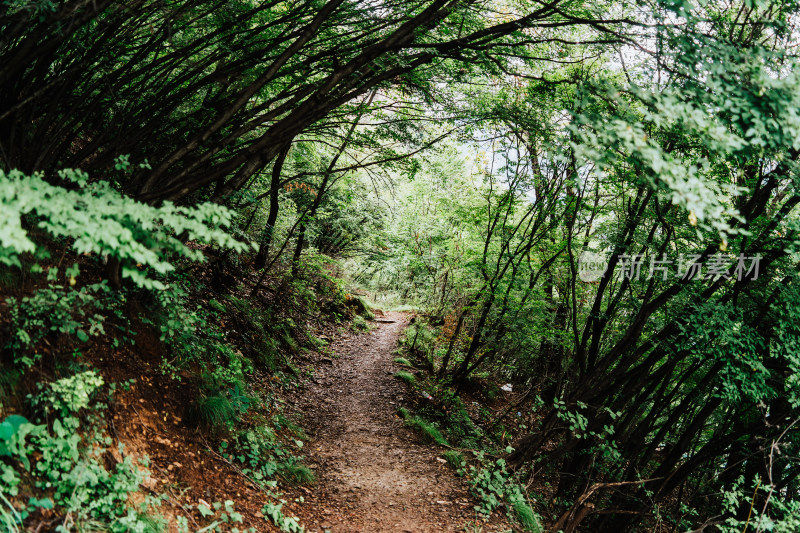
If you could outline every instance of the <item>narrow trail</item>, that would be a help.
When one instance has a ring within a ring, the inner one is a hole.
[[[440,457],[441,448],[421,444],[419,436],[405,426],[395,412],[408,393],[405,386],[390,374],[398,368],[391,355],[410,317],[402,313],[388,313],[372,332],[361,334],[347,334],[332,342],[333,352],[338,356],[318,365],[313,384],[304,390],[296,406],[305,413],[304,423],[312,439],[307,448],[307,462],[317,470],[317,485],[304,495],[301,517],[309,532],[415,532],[463,531],[465,524],[476,519],[472,501],[464,483]],[[483,525],[483,531],[506,529],[489,523]]]

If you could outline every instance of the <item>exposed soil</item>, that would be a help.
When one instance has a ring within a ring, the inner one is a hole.
[[[307,464],[314,469],[318,480],[314,486],[288,488],[281,482],[286,515],[298,517],[308,533],[465,531],[467,526],[481,524],[470,531],[498,531],[510,529],[500,516],[494,516],[487,524],[476,514],[466,484],[440,456],[446,450],[434,444],[424,444],[420,435],[406,426],[396,412],[400,405],[413,405],[412,390],[391,375],[402,368],[391,360],[399,338],[411,317],[404,313],[390,313],[371,323],[374,329],[365,333],[329,333],[330,354],[313,354],[314,378],[288,400],[311,438],[304,449]],[[125,444],[125,452],[136,460],[148,455],[150,473],[136,502],[145,494],[169,496],[158,512],[172,519],[169,532],[177,531],[173,520],[176,515],[188,516],[190,530],[197,531],[209,522],[198,514],[197,505],[233,499],[244,520],[239,530],[278,531],[260,511],[266,501],[273,501],[216,452],[216,445],[184,420],[187,407],[197,393],[189,380],[178,382],[159,371],[164,349],[156,332],[137,324],[136,346],[99,344],[84,355],[108,382],[125,383],[134,378],[136,383],[117,390],[109,407],[110,436]],[[110,470],[122,459],[114,445],[104,457]],[[265,375],[262,386],[268,389],[272,384]],[[0,312],[0,323],[8,319]]]
[[[377,322],[377,328],[368,333],[340,335],[331,345],[334,356],[317,363],[313,381],[296,400],[295,408],[305,414],[303,424],[312,437],[306,462],[316,469],[317,483],[313,490],[302,493],[306,502],[297,511],[309,532],[418,532],[463,531],[468,523],[477,521],[473,505],[463,479],[459,478],[440,456],[444,448],[421,444],[419,435],[405,426],[396,411],[398,406],[406,402],[409,391],[405,385],[391,375],[400,368],[391,360],[399,338],[410,317],[403,313],[388,313]],[[488,524],[483,524],[483,532],[509,529],[496,519]]]
[[[197,505],[233,499],[244,520],[239,529],[246,530],[251,527],[261,532],[278,530],[263,517],[260,511],[267,499],[264,494],[240,475],[237,469],[215,452],[213,441],[207,440],[201,432],[186,424],[183,418],[189,403],[196,393],[188,383],[178,382],[163,374],[159,369],[161,344],[152,332],[144,330],[136,337],[137,343],[135,347],[123,347],[116,357],[94,358],[94,365],[100,369],[107,381],[120,383],[135,377],[136,383],[128,390],[118,389],[110,408],[112,435],[125,444],[125,453],[137,459],[146,455],[149,459],[149,475],[143,483],[144,492],[153,495],[166,494],[168,498],[158,511],[170,519],[169,533],[177,532],[174,520],[175,514],[188,517],[190,531],[197,531],[209,523],[197,511]],[[121,459],[111,448],[115,462]]]

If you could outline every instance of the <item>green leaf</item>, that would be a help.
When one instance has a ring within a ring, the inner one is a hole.
[[[200,513],[203,517],[207,517],[212,516],[216,513],[210,509],[207,505],[200,503],[197,508]]]
[[[32,507],[44,509],[49,510],[54,508],[54,504],[52,499],[48,498],[37,499],[33,497],[29,497],[28,505]]]

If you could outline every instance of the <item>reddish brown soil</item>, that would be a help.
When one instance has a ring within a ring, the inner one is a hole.
[[[500,517],[495,517],[487,524],[477,518],[466,485],[441,458],[443,448],[421,442],[421,436],[405,426],[395,410],[409,400],[411,392],[391,374],[401,368],[392,361],[398,338],[410,319],[405,313],[389,313],[368,333],[331,334],[333,357],[316,356],[311,367],[316,369],[312,382],[294,395],[294,409],[312,439],[306,446],[307,463],[315,469],[318,483],[311,487],[278,488],[285,493],[285,515],[298,516],[308,532],[418,532],[463,531],[469,524],[482,524],[469,532],[509,530]],[[109,406],[109,431],[115,442],[106,458],[108,469],[122,458],[116,451],[117,442],[125,443],[125,452],[137,459],[148,455],[150,476],[144,481],[143,494],[168,495],[159,512],[170,518],[169,532],[177,531],[173,517],[187,515],[191,532],[209,524],[197,511],[197,504],[233,500],[244,521],[239,530],[278,531],[260,512],[264,504],[272,500],[240,474],[237,468],[220,457],[213,441],[185,422],[186,409],[198,392],[190,380],[178,382],[162,374],[159,368],[165,349],[155,332],[137,323],[136,345],[113,348],[101,342],[84,354],[109,382],[123,383],[135,378],[136,383],[127,390],[119,388]],[[267,376],[261,377],[263,388],[273,387]]]
[[[297,397],[295,408],[305,414],[303,424],[313,438],[309,445],[307,463],[315,467],[318,480],[312,491],[297,491],[296,496],[303,495],[306,502],[297,510],[309,532],[419,532],[464,531],[465,526],[476,521],[474,502],[469,496],[466,485],[440,457],[444,449],[435,445],[422,445],[418,434],[405,426],[395,410],[406,401],[409,393],[405,385],[391,375],[400,367],[392,361],[398,339],[410,317],[402,313],[388,313],[370,333],[344,334],[331,343],[334,357],[317,366],[312,384]],[[509,529],[504,524],[494,521],[483,525],[483,532]]]
[[[235,501],[235,508],[244,517],[239,529],[246,531],[250,526],[261,532],[278,531],[260,512],[265,503],[272,500],[240,474],[236,468],[221,457],[215,450],[213,439],[207,439],[202,432],[186,424],[185,417],[187,407],[197,393],[187,382],[178,382],[162,374],[159,367],[161,344],[155,334],[144,329],[137,337],[137,346],[123,348],[112,358],[94,358],[94,362],[108,381],[123,382],[133,377],[137,382],[128,390],[118,389],[110,408],[112,436],[125,444],[125,453],[137,458],[148,456],[150,475],[143,484],[144,491],[153,495],[166,494],[168,498],[158,511],[170,520],[169,532],[177,532],[174,516],[181,515],[188,517],[190,531],[197,531],[210,523],[197,512],[197,504],[221,502],[229,499]],[[115,460],[119,460],[118,453],[113,453]]]

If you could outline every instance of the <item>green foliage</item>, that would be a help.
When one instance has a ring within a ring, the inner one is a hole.
[[[137,517],[138,521],[137,527],[141,528],[142,533],[165,533],[168,529],[167,521],[165,518],[151,514],[145,513],[139,513]]]
[[[49,335],[62,336],[72,343],[76,340],[84,343],[91,337],[97,337],[105,334],[104,324],[107,317],[102,313],[118,302],[119,298],[112,295],[105,282],[77,288],[53,284],[37,290],[32,295],[19,298],[6,298],[11,320],[12,333],[5,347],[11,350],[16,363],[28,368],[41,358],[40,343]],[[57,269],[50,269],[50,279],[56,279]]]
[[[198,424],[216,433],[226,430],[230,430],[236,422],[238,413],[229,399],[223,395],[213,395],[200,398],[190,412],[190,417]]]
[[[375,318],[375,316],[369,304],[365,299],[360,296],[354,295],[346,295],[346,305],[354,310],[356,314],[356,319],[364,319],[371,320]]]
[[[796,409],[800,406],[800,289],[796,286],[784,287],[781,293],[781,297],[774,302],[772,309],[775,319],[775,355],[784,361],[790,371],[783,392],[787,401]]]
[[[196,508],[205,521],[210,522],[197,531],[197,533],[215,532],[222,533],[239,533],[239,528],[234,525],[244,522],[241,513],[235,511],[235,504],[231,499],[224,502],[213,502],[210,507],[201,502]]]
[[[4,497],[8,509],[0,513],[0,520],[12,520],[14,524],[9,530],[19,527],[30,514],[38,509],[55,509],[67,518],[55,528],[58,532],[104,530],[117,533],[130,532],[161,531],[160,522],[143,511],[155,502],[149,500],[137,508],[130,503],[130,495],[137,491],[147,472],[120,451],[123,458],[112,471],[106,469],[103,455],[112,441],[97,424],[98,418],[85,427],[76,414],[87,407],[92,393],[103,383],[95,373],[87,372],[54,383],[38,397],[36,405],[61,412],[49,426],[32,424],[19,415],[10,415],[0,425],[0,456],[8,459],[0,464],[0,494],[18,496],[23,478],[33,485],[25,487],[26,494],[33,490],[44,496],[39,499],[31,497],[26,507],[16,511]],[[102,405],[95,404],[94,409],[102,409]]]
[[[718,515],[719,494],[732,494],[739,508],[756,500],[753,529],[794,529],[800,482],[790,458],[800,455],[795,429],[780,444],[775,474],[783,485],[773,493],[757,487],[773,477],[757,459],[800,405],[800,315],[797,268],[800,257],[800,101],[795,2],[688,2],[682,1],[538,4],[521,0],[499,15],[492,3],[450,3],[442,9],[346,1],[327,14],[312,0],[292,4],[291,15],[248,3],[209,8],[203,2],[130,6],[13,1],[0,8],[0,100],[0,159],[0,284],[26,296],[9,300],[11,371],[0,373],[0,395],[28,385],[32,367],[47,375],[52,352],[57,375],[73,362],[57,357],[105,334],[108,290],[95,284],[74,289],[74,274],[39,285],[44,242],[120,269],[136,286],[155,289],[160,308],[149,315],[168,347],[162,368],[176,378],[199,375],[197,416],[226,435],[236,451],[230,460],[264,476],[308,477],[302,467],[285,464],[275,449],[288,443],[253,421],[247,378],[259,367],[278,369],[280,345],[297,354],[308,318],[323,314],[343,321],[348,303],[359,313],[351,327],[368,330],[369,304],[358,297],[348,301],[327,256],[343,257],[351,278],[388,302],[413,303],[430,313],[407,330],[405,365],[429,370],[460,394],[492,381],[542,393],[548,404],[520,405],[533,429],[521,424],[502,436],[536,443],[511,454],[516,467],[536,460],[543,476],[558,476],[559,499],[594,485],[653,478],[645,484],[614,485],[614,494],[595,493],[597,505],[611,502],[626,513],[593,513],[565,530],[636,530],[653,510],[697,508],[695,518]],[[200,260],[203,242],[242,251],[229,232],[269,236],[271,298],[293,322],[236,299],[193,301],[194,285],[168,279],[181,259]],[[615,272],[590,282],[579,275],[581,254],[590,251],[613,261],[641,256],[643,275],[650,261],[711,254],[759,256],[763,259],[761,277],[747,281],[724,275],[636,278]],[[86,372],[39,388],[33,402],[60,421],[83,420],[98,382]],[[495,461],[474,475],[492,509],[503,499],[525,528],[535,528],[535,514]],[[448,407],[435,419],[452,443],[479,448],[486,436],[457,397],[436,394]],[[291,275],[282,272],[297,226],[309,245]],[[243,207],[240,217],[215,204],[188,205],[206,197]],[[428,434],[438,426],[401,410],[406,421]],[[82,171],[56,171],[62,165],[81,167],[114,182],[90,181]],[[216,315],[235,307],[238,324],[217,325]],[[280,527],[293,528],[276,506],[264,508]],[[498,403],[512,399],[489,384],[483,392]],[[267,177],[278,153],[288,156],[286,168]],[[231,346],[225,332],[242,336],[246,356]],[[7,451],[24,431],[9,421]],[[40,458],[37,452],[5,461],[16,467]],[[264,444],[251,444],[239,425],[260,434]],[[261,201],[280,204],[268,223]],[[14,167],[44,169],[45,175],[24,176]],[[309,28],[288,55],[298,27]],[[403,370],[396,376],[412,384],[416,374]],[[374,86],[379,100],[359,98]],[[451,128],[458,134],[432,147]],[[0,505],[0,519],[17,523]],[[152,203],[135,202],[121,190]]]
[[[283,360],[280,350],[280,338],[286,334],[284,321],[271,319],[273,311],[256,306],[253,302],[235,295],[230,295],[227,300],[237,312],[237,316],[241,318],[244,326],[240,332],[243,337],[244,343],[250,350],[255,363],[259,366],[271,371],[276,371]]]
[[[430,367],[434,359],[436,352],[436,331],[425,321],[418,319],[404,331],[404,337],[400,343],[407,348],[409,356],[413,361],[420,362],[424,362],[426,366]]]
[[[54,412],[64,417],[74,414],[88,407],[94,395],[104,383],[103,379],[92,369],[81,373],[55,381],[43,387],[41,383],[37,384],[42,391],[32,399],[32,404],[41,409],[47,414]]]
[[[482,439],[485,436],[483,430],[477,426],[470,416],[460,398],[455,397],[449,402],[445,422],[448,435],[458,446],[468,448],[480,448]]]
[[[8,533],[20,533],[20,525],[22,522],[22,517],[5,496],[4,494],[0,493],[0,500],[2,504],[0,507],[0,527]]]
[[[210,299],[208,303],[211,307],[217,311],[224,313],[228,310],[227,309],[222,303],[215,299]]]
[[[297,518],[295,517],[286,517],[282,510],[284,502],[281,502],[275,503],[267,503],[262,509],[262,514],[267,518],[284,533],[305,533],[305,528],[301,526]]]
[[[529,79],[518,88],[452,89],[479,124],[456,142],[427,153],[415,180],[401,183],[385,194],[392,220],[374,239],[376,252],[352,260],[356,280],[372,292],[397,295],[427,307],[430,325],[419,320],[405,331],[408,359],[474,400],[485,394],[494,404],[513,402],[529,389],[542,393],[548,404],[523,401],[515,420],[501,435],[525,444],[509,456],[516,469],[530,465],[557,484],[566,504],[595,484],[658,478],[643,485],[629,483],[594,494],[597,507],[621,505],[627,513],[596,513],[564,526],[564,530],[638,530],[654,508],[678,520],[680,505],[664,505],[678,495],[695,512],[688,530],[719,514],[718,492],[740,473],[763,482],[780,478],[784,484],[771,497],[790,507],[797,498],[800,483],[788,457],[798,455],[797,431],[781,447],[782,458],[773,473],[764,469],[763,452],[800,405],[798,277],[798,93],[796,38],[791,29],[798,5],[781,3],[780,13],[765,4],[660,3],[650,13],[654,56],[640,48],[632,55],[591,47],[599,63],[590,69],[575,55],[567,68],[527,62]],[[460,404],[447,400],[447,415],[435,414],[449,441],[479,449],[484,437]],[[762,260],[760,276],[741,280],[732,272],[738,258],[758,255]],[[594,252],[611,271],[590,280],[580,274],[582,254]],[[504,491],[505,504],[519,508],[519,521],[533,528],[525,497],[509,499]],[[684,261],[697,255],[703,274],[686,280]],[[484,493],[497,495],[503,482],[482,473]],[[647,269],[661,259],[672,265],[663,276]],[[641,259],[641,271],[624,270],[625,259]],[[513,396],[485,383],[514,383]],[[792,513],[774,508],[770,517],[791,519]],[[754,507],[762,509],[767,499],[761,490]]]
[[[405,425],[419,430],[423,435],[425,440],[429,442],[434,442],[442,446],[449,446],[449,445],[446,439],[439,429],[431,422],[429,422],[417,415],[412,415],[407,409],[400,407],[397,411],[405,421]]]
[[[302,485],[313,484],[316,480],[315,473],[307,465],[285,462],[280,471],[283,478],[289,482]]]
[[[764,364],[763,357],[768,342],[753,325],[748,324],[741,315],[743,310],[717,303],[698,304],[696,315],[705,317],[702,322],[692,322],[681,328],[688,343],[701,345],[696,351],[698,356],[724,362],[723,367],[720,373],[721,389],[716,394],[730,401],[737,402],[744,400],[755,403],[772,399],[777,395],[769,382],[770,372]],[[783,347],[792,343],[782,343]]]
[[[468,476],[473,494],[479,499],[479,504],[475,506],[476,511],[487,516],[491,514],[495,509],[501,505],[507,490],[510,476],[506,469],[505,459],[497,459],[494,464],[481,465],[480,468],[470,464]],[[484,456],[482,451],[475,454],[479,462],[484,463]]]
[[[385,223],[385,211],[373,194],[367,182],[356,177],[345,176],[326,194],[309,228],[313,235],[311,243],[318,251],[332,257],[346,257],[362,251],[362,247],[369,244],[375,230],[381,229]],[[350,147],[363,146],[368,143],[385,152],[390,150],[388,146],[372,139],[350,138]],[[367,318],[372,318],[369,303],[362,301]],[[312,149],[319,150],[318,146]]]
[[[53,433],[42,433],[33,439],[34,446],[41,450],[42,458],[36,463],[35,470],[40,479],[36,484],[41,490],[54,489],[53,498],[55,505],[74,515],[78,529],[82,528],[81,524],[93,521],[108,522],[111,531],[126,531],[139,522],[139,515],[126,508],[131,493],[138,491],[144,476],[127,456],[111,473],[104,466],[101,458],[89,450],[84,458],[78,455],[80,437],[74,432],[79,428],[75,419],[66,418],[62,423],[57,419],[53,424]]]
[[[72,249],[78,254],[90,253],[96,256],[112,258],[120,262],[122,276],[130,279],[136,286],[161,289],[165,285],[154,278],[174,270],[173,257],[182,257],[196,262],[204,258],[200,251],[185,244],[174,235],[185,234],[192,240],[217,244],[222,247],[240,251],[246,249],[246,245],[231,238],[224,228],[230,224],[233,213],[222,206],[208,203],[192,207],[177,206],[167,201],[158,208],[137,202],[113,189],[107,182],[99,181],[90,182],[87,174],[74,170],[62,170],[58,174],[65,186],[50,185],[38,173],[28,177],[15,169],[7,173],[0,170],[0,207],[4,214],[0,229],[0,264],[21,267],[19,254],[35,252],[37,248],[22,225],[23,217],[31,215],[38,227],[53,237],[70,238]]]
[[[164,358],[161,369],[176,379],[180,379],[179,372],[190,367],[199,368],[203,381],[203,393],[206,399],[210,399],[209,409],[204,409],[202,399],[198,402],[195,414],[213,426],[217,426],[231,415],[239,415],[245,411],[249,402],[246,396],[245,377],[253,372],[253,363],[227,341],[225,333],[213,320],[214,315],[201,306],[192,304],[183,285],[177,282],[157,293],[158,311],[154,319],[149,321],[159,327],[162,339],[170,348],[170,358]]]
[[[413,368],[413,366],[406,358],[402,357],[397,357],[393,359],[395,363],[412,368]]]
[[[466,467],[466,462],[463,455],[459,452],[454,450],[448,450],[442,454],[443,458],[455,469],[462,469]]]
[[[449,446],[449,444],[438,428],[432,423],[424,420],[417,416],[415,416],[412,420],[411,424],[420,429],[427,438],[440,445],[445,446]]]
[[[527,502],[522,487],[513,479],[513,475],[508,472],[506,461],[501,458],[491,462],[486,460],[483,451],[474,453],[480,466],[470,465],[468,476],[473,494],[479,499],[479,504],[474,508],[481,514],[488,516],[505,502],[508,506],[508,513],[510,518],[514,519],[522,526],[522,530],[538,533],[544,531],[539,517]]]
[[[304,484],[313,483],[315,479],[313,471],[301,463],[302,457],[295,454],[292,448],[298,451],[302,449],[303,443],[298,433],[289,428],[290,435],[282,440],[276,432],[282,430],[281,420],[273,420],[272,426],[262,425],[236,433],[233,437],[220,443],[220,452],[223,457],[237,465],[244,474],[266,489],[274,483],[274,478],[278,476],[290,483]],[[285,445],[284,441],[291,442],[291,447]]]
[[[464,148],[456,143],[447,142],[439,145],[427,155],[414,181],[401,182],[385,197],[394,206],[389,215],[391,221],[373,235],[373,250],[354,260],[356,274],[355,280],[382,298],[390,306],[414,304],[439,310],[451,302],[450,298],[459,296],[453,287],[461,287],[468,282],[469,268],[460,268],[459,264],[469,267],[471,258],[466,255],[473,243],[474,216],[471,212],[478,206],[479,196],[473,185],[479,176],[471,176]]]
[[[416,377],[411,372],[405,371],[399,371],[394,373],[394,377],[399,379],[405,382],[410,385],[416,384]]]
[[[746,530],[759,531],[768,531],[778,533],[789,533],[797,531],[800,526],[800,503],[793,501],[785,501],[774,493],[774,488],[769,485],[762,485],[760,481],[753,481],[748,488],[743,477],[739,477],[731,487],[723,492],[723,508],[729,516],[718,526],[722,533],[739,533]],[[749,509],[744,519],[734,517],[743,509]]]
[[[16,458],[26,470],[30,469],[30,460],[28,456],[30,452],[25,441],[26,437],[39,431],[38,427],[31,424],[23,417],[19,415],[9,415],[0,425],[0,456]],[[19,480],[15,471],[6,464],[2,464],[3,471],[2,480],[4,484],[4,492],[13,496],[17,494],[17,487]]]
[[[544,530],[539,516],[526,501],[523,491],[518,486],[507,497],[512,506],[513,515],[524,531],[535,533],[542,533]]]
[[[353,320],[351,326],[354,331],[358,331],[362,332],[370,330],[370,326],[364,318],[360,315],[356,315]]]

